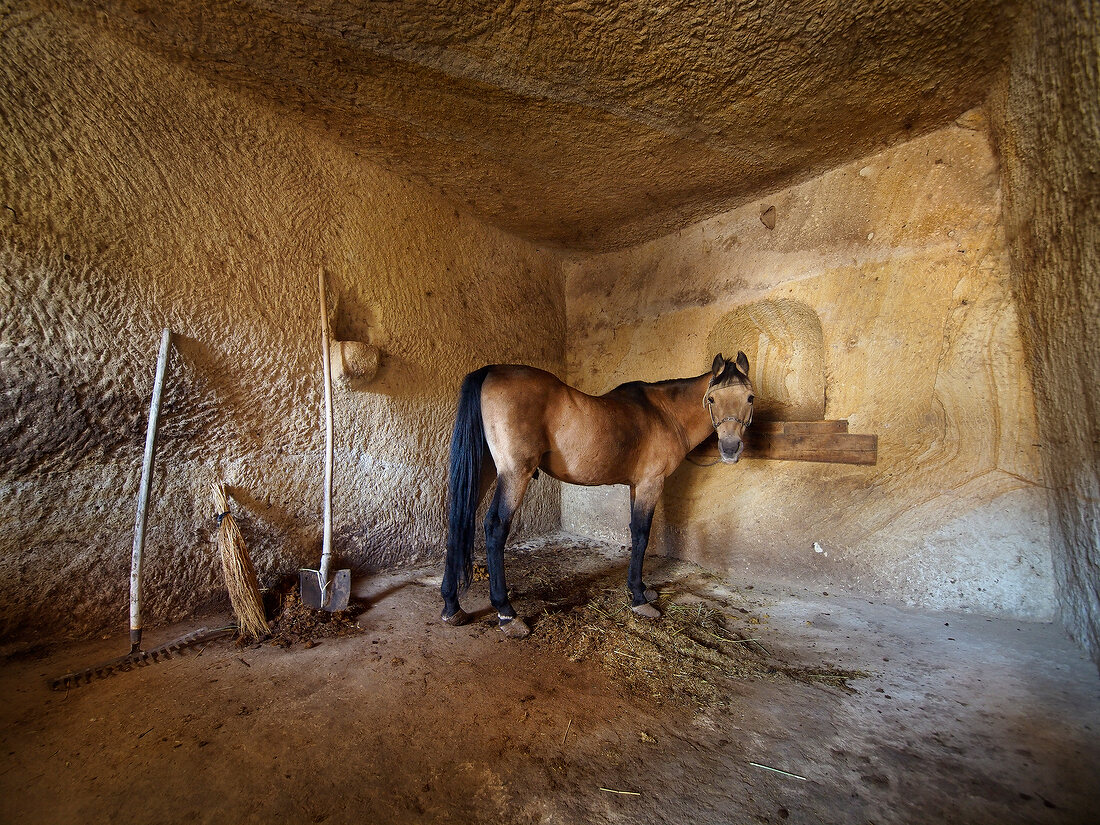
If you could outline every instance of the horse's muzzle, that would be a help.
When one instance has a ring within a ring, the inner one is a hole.
[[[737,463],[743,453],[744,447],[744,443],[742,439],[738,438],[720,439],[719,444],[719,451],[721,459],[723,463]]]

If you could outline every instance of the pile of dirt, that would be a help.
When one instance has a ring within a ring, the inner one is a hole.
[[[263,642],[285,648],[301,642],[308,647],[314,646],[319,638],[343,637],[358,634],[361,630],[356,619],[363,609],[353,602],[345,611],[332,612],[313,609],[303,605],[296,581],[291,585],[283,586],[275,595],[276,606],[268,615],[275,614],[269,621],[270,635]]]
[[[656,604],[665,616],[656,622],[635,617],[621,587],[608,587],[592,594],[586,602],[561,609],[546,608],[533,622],[532,643],[562,653],[572,661],[597,661],[608,673],[639,694],[647,694],[659,701],[667,700],[714,706],[729,702],[729,680],[752,678],[784,678],[851,691],[848,680],[867,675],[861,672],[827,667],[807,668],[790,666],[778,660],[759,640],[733,629],[736,619],[702,600],[684,603],[668,602],[664,593]],[[753,616],[740,618],[751,626],[761,622]]]

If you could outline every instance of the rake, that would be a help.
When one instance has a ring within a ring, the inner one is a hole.
[[[65,690],[86,684],[97,678],[104,678],[120,672],[127,672],[137,667],[142,667],[171,659],[175,655],[185,653],[188,648],[204,643],[234,632],[235,625],[214,629],[201,628],[163,645],[149,650],[124,655],[110,661],[69,673],[51,680],[49,684],[53,690]]]
[[[57,691],[87,683],[97,677],[103,677],[161,661],[191,646],[231,631],[233,627],[214,630],[200,629],[152,650],[144,651],[140,648],[143,628],[141,592],[141,573],[147,511],[155,452],[157,430],[164,378],[170,355],[171,331],[165,328],[161,336],[147,430],[141,478],[139,489],[131,563],[130,584],[130,636],[131,648],[129,653],[110,661],[67,674],[52,680],[49,685]]]

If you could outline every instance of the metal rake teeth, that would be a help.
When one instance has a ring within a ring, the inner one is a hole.
[[[183,655],[189,647],[204,641],[208,641],[230,632],[233,628],[213,630],[203,628],[187,634],[177,639],[147,651],[139,651],[105,663],[63,675],[50,681],[51,689],[59,691],[87,684],[97,678],[105,678],[120,672],[127,672],[138,667],[144,667],[171,659],[174,654]]]

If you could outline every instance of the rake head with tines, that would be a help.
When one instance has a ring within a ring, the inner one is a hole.
[[[95,666],[66,674],[50,681],[50,687],[54,690],[64,690],[86,684],[97,678],[105,678],[120,672],[126,672],[138,667],[142,667],[167,660],[178,654],[184,654],[188,648],[233,632],[233,627],[212,630],[204,628],[194,631],[175,640],[147,651],[137,651]]]

